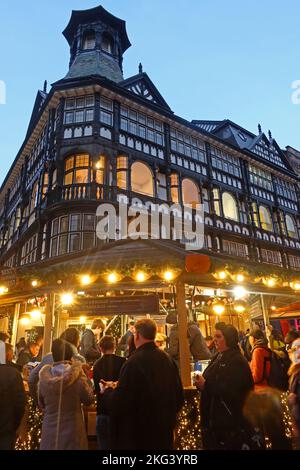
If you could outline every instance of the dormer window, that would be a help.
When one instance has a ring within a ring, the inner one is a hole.
[[[90,32],[86,32],[83,37],[83,50],[90,50],[95,48],[96,42],[95,32],[91,31]]]
[[[102,38],[102,44],[101,46],[102,50],[110,54],[114,53],[113,52],[113,40],[109,35],[105,34],[104,34]]]

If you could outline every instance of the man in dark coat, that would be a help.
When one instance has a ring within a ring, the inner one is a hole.
[[[97,343],[97,339],[105,328],[105,325],[101,319],[95,319],[92,324],[90,329],[86,329],[83,333],[80,346],[80,354],[85,358],[88,363],[93,363],[100,358],[101,354]]]
[[[136,322],[134,338],[136,350],[124,365],[121,371],[118,385],[114,390],[110,388],[103,393],[110,413],[112,429],[111,444],[111,449],[130,450],[169,450],[173,448],[173,433],[176,423],[176,416],[184,403],[183,389],[177,368],[169,356],[155,345],[156,323],[148,318]]]
[[[20,372],[17,369],[6,364],[6,351],[4,342],[0,341],[0,421],[0,450],[13,450],[14,448],[16,437],[16,431],[19,426],[25,410],[25,404],[26,398],[23,383]]]

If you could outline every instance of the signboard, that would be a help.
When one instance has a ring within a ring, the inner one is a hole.
[[[131,315],[144,315],[148,314],[155,315],[159,315],[159,297],[154,294],[145,295],[125,296],[94,298],[78,298],[78,301],[68,309],[71,317],[86,314],[98,316]]]
[[[15,268],[4,268],[0,270],[0,283],[5,285],[7,287],[14,287],[16,284],[17,273]]]

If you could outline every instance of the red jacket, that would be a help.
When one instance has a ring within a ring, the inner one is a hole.
[[[267,379],[269,378],[270,372],[270,361],[265,359],[270,358],[271,354],[270,350],[266,346],[261,345],[255,346],[252,352],[252,359],[250,363],[250,366],[256,390],[259,389],[268,387]]]

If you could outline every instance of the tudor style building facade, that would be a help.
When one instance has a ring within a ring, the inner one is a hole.
[[[270,133],[266,136],[259,127],[258,134],[254,135],[229,120],[219,121],[194,120],[190,122],[175,115],[140,65],[138,74],[124,81],[122,68],[123,54],[130,45],[124,22],[100,7],[91,10],[73,11],[69,24],[63,33],[70,46],[70,67],[66,76],[52,85],[51,89],[38,92],[24,142],[0,190],[0,267],[16,268],[51,259],[65,260],[71,255],[88,252],[102,242],[95,237],[96,209],[100,202],[117,202],[121,194],[130,201],[133,197],[161,203],[188,203],[203,202],[205,207],[205,249],[213,253],[227,255],[245,265],[248,259],[260,263],[300,270],[300,233],[298,177],[287,158]]]

